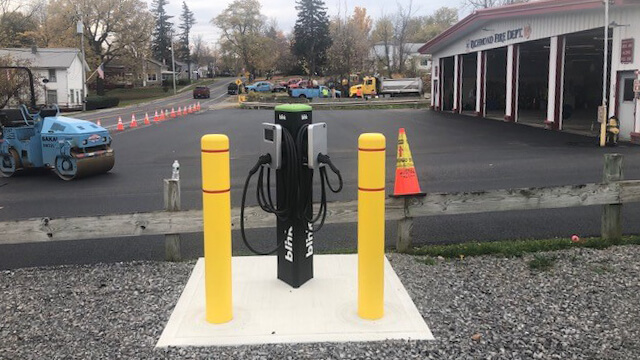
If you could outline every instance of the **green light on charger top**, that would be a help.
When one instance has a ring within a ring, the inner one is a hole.
[[[291,112],[301,112],[312,111],[312,107],[308,105],[304,104],[283,104],[275,107],[274,111]]]

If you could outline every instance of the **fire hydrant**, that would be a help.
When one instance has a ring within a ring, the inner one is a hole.
[[[618,135],[620,130],[619,129],[619,123],[618,119],[614,116],[611,116],[607,122],[606,127],[606,145],[609,146],[615,146],[617,145]]]

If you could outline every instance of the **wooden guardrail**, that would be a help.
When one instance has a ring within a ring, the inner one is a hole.
[[[404,251],[411,247],[411,229],[414,217],[466,214],[492,212],[578,207],[583,206],[603,205],[602,238],[617,238],[621,236],[621,204],[640,202],[640,180],[623,181],[622,156],[617,154],[606,154],[603,182],[599,184],[592,184],[451,193],[432,193],[420,198],[390,198],[386,200],[386,220],[398,221],[397,250]],[[179,201],[175,194],[180,185],[167,185],[165,187],[165,211],[142,213],[95,216],[68,218],[40,218],[0,222],[0,245],[7,244],[153,235],[167,235],[167,259],[179,259],[179,240],[170,234],[202,232],[202,210],[179,211]],[[357,222],[357,201],[329,203],[326,223],[332,224]],[[266,228],[275,226],[275,217],[265,213],[258,206],[245,209],[245,228]],[[239,209],[232,209],[232,229],[239,230]]]

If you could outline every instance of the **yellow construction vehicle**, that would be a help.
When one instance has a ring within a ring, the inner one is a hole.
[[[351,86],[349,90],[349,97],[367,97],[379,95],[387,95],[391,96],[404,95],[418,95],[422,94],[422,80],[419,78],[413,78],[393,79],[379,78],[371,76],[364,77],[362,84]]]

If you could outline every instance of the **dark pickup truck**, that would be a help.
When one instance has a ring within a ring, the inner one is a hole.
[[[193,91],[193,97],[194,99],[199,98],[210,98],[210,90],[208,87],[204,86],[197,86]]]

